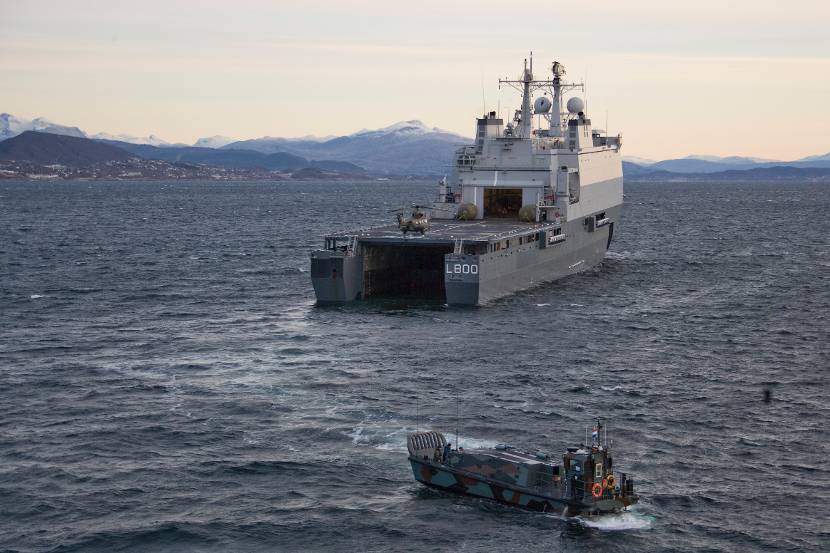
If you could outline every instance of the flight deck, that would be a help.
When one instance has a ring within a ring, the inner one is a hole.
[[[428,231],[422,235],[415,233],[403,234],[397,225],[390,225],[328,235],[325,239],[341,242],[355,238],[363,244],[436,245],[450,245],[458,242],[479,244],[528,235],[559,227],[560,223],[556,221],[541,223],[526,223],[511,219],[489,219],[485,220],[462,221],[454,220],[432,220]]]

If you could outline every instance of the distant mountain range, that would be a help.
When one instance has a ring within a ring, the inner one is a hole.
[[[733,156],[729,157],[707,156],[694,155],[683,158],[659,161],[652,161],[639,158],[624,157],[624,168],[632,176],[658,172],[681,173],[717,173],[725,171],[745,170],[776,167],[813,168],[830,168],[830,153],[811,156],[792,161],[783,161]]]
[[[634,164],[627,162],[623,162],[623,170],[626,181],[631,182],[718,182],[737,181],[750,182],[754,181],[787,180],[826,182],[830,183],[830,167],[796,167],[784,165],[776,165],[756,167],[747,169],[739,169],[723,170],[715,172],[673,172],[662,170],[650,171]]]
[[[373,173],[399,175],[428,175],[439,176],[449,173],[455,150],[462,145],[470,143],[472,139],[435,128],[431,128],[416,120],[402,122],[377,130],[364,130],[350,135],[321,140],[307,138],[303,139],[263,138],[236,142],[225,145],[222,149],[248,149],[267,153],[286,152],[310,158],[321,158],[356,163]]]
[[[0,179],[180,179],[259,180],[292,180],[352,178],[357,174],[363,174],[362,168],[347,162],[325,160],[313,161],[286,153],[265,154],[260,152],[241,150],[222,150],[188,147],[163,147],[87,138],[36,131],[26,131],[14,137],[0,142]]]
[[[355,174],[364,171],[376,175],[419,176],[441,176],[450,172],[454,152],[459,146],[473,142],[470,138],[428,126],[417,120],[403,121],[377,130],[364,130],[344,136],[319,138],[315,137],[290,138],[272,137],[238,140],[223,136],[202,137],[192,145],[172,144],[152,135],[145,137],[101,133],[89,135],[77,127],[62,125],[40,118],[27,121],[4,112],[0,117],[0,144],[26,131],[32,131],[82,138],[115,147],[138,157],[174,163],[185,163],[239,169],[285,170],[309,168]],[[624,156],[623,168],[626,178],[638,180],[672,179],[676,178],[715,179],[727,172],[755,171],[752,175],[764,174],[760,170],[784,167],[795,169],[830,169],[830,153],[788,161],[733,156],[727,157],[694,155],[683,158],[658,161]],[[766,171],[770,175],[793,175],[792,171]]]
[[[439,176],[449,172],[454,152],[457,147],[469,143],[471,139],[436,128],[431,128],[416,120],[400,122],[381,129],[360,131],[346,136],[289,138],[267,137],[239,141],[223,136],[202,137],[192,145],[172,144],[152,135],[146,137],[101,133],[90,135],[78,128],[55,124],[44,119],[26,120],[5,113],[0,116],[0,140],[8,139],[30,130],[103,141],[149,159],[190,162],[217,166],[283,168],[289,163],[300,163],[299,167],[317,167],[352,172],[365,170],[373,174]],[[157,149],[139,148],[135,146],[153,146]]]
[[[75,136],[54,134],[37,131],[26,131],[13,138],[0,142],[0,161],[23,161],[38,165],[62,165],[84,167],[99,163],[125,161],[135,156],[122,149],[105,143]]]
[[[118,141],[96,141],[108,144],[142,158],[173,162],[180,162],[210,166],[249,169],[259,168],[269,170],[286,170],[299,169],[308,167],[357,174],[366,172],[363,168],[350,162],[331,160],[309,160],[304,157],[285,152],[265,153],[248,149],[226,148],[174,147],[170,146],[164,147]]]

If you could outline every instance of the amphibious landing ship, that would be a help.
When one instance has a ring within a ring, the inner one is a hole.
[[[325,248],[311,253],[311,276],[318,303],[347,302],[363,298],[417,298],[440,301],[452,305],[478,305],[537,284],[587,270],[602,261],[619,220],[623,198],[621,135],[613,136],[593,128],[582,99],[575,95],[564,101],[565,94],[577,90],[584,92],[584,85],[564,81],[565,69],[559,62],[552,63],[550,80],[535,80],[530,59],[519,80],[500,80],[498,84],[516,88],[522,95],[521,107],[507,124],[492,111],[477,119],[475,143],[456,150],[451,177],[440,181],[437,200],[430,206],[416,206],[411,220],[398,216],[399,224],[325,236]]]

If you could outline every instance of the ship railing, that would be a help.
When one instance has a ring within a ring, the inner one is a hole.
[[[347,256],[351,256],[355,254],[357,243],[357,235],[350,235],[348,236],[326,236],[324,242],[324,249],[330,251],[339,252]],[[340,244],[343,242],[347,242],[344,244]]]

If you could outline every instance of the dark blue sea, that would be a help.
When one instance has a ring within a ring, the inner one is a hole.
[[[830,187],[812,184],[627,184],[623,217],[605,262],[594,270],[474,309],[378,302],[324,308],[315,306],[308,257],[325,232],[389,222],[390,208],[433,197],[433,183],[358,182],[352,183],[3,182],[0,186],[0,551],[352,551],[689,552],[830,551]],[[462,446],[505,443],[562,454],[598,416],[605,420],[615,451],[615,467],[632,474],[642,502],[629,512],[597,519],[563,518],[432,491],[414,482],[406,457],[405,433],[430,427],[453,434],[458,420]]]

